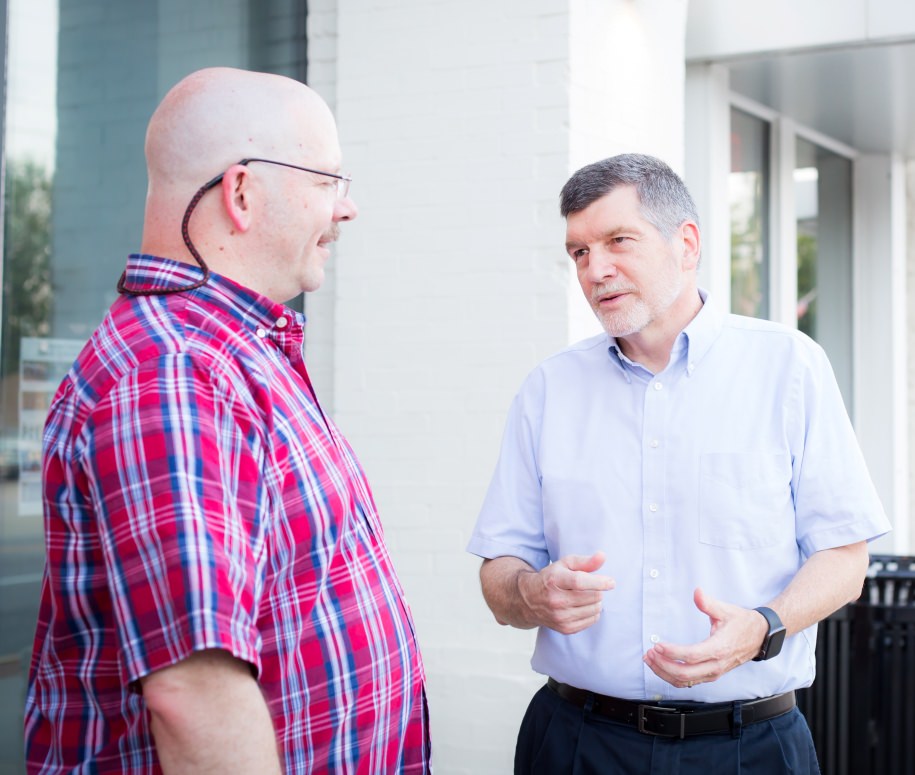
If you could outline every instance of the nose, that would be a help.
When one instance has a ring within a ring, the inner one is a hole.
[[[608,251],[601,249],[594,249],[588,252],[588,263],[585,271],[587,279],[594,283],[599,283],[606,279],[615,277],[618,273],[616,261],[612,255]]]
[[[355,219],[358,214],[358,209],[354,201],[348,195],[336,201],[334,209],[333,222],[344,221],[349,221]]]

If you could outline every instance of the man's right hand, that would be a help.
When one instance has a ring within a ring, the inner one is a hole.
[[[613,589],[616,584],[611,577],[594,573],[603,565],[605,558],[601,551],[590,556],[568,555],[550,564],[538,572],[525,562],[515,557],[502,557],[484,561],[480,573],[484,597],[499,623],[524,628],[543,626],[564,634],[573,634],[593,625],[599,619],[602,607],[603,592]]]

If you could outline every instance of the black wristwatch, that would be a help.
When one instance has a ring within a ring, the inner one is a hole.
[[[786,635],[786,629],[779,617],[771,608],[765,607],[758,607],[753,610],[758,612],[766,619],[769,626],[768,632],[765,637],[759,652],[753,659],[753,661],[762,661],[770,659],[778,655],[782,648]]]

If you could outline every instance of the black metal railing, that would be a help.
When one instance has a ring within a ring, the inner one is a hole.
[[[874,555],[871,562],[863,592],[859,600],[842,608],[820,624],[817,647],[817,676],[813,686],[798,693],[799,705],[811,728],[823,775],[901,775],[915,772],[915,557]]]

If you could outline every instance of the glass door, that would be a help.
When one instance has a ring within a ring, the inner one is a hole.
[[[769,122],[732,107],[731,114],[731,168],[728,181],[731,229],[731,310],[735,313],[748,316],[766,318],[769,314],[769,252],[770,130]]]
[[[12,0],[8,4],[8,51],[4,139],[4,211],[2,270],[2,323],[0,327],[0,773],[22,772],[22,722],[28,665],[34,633],[44,557],[40,494],[40,465],[41,433],[53,379],[59,379],[61,371],[45,344],[50,341],[52,290],[50,269],[52,198],[56,169],[57,110],[56,95],[58,0]]]
[[[830,358],[848,411],[852,411],[853,364],[852,271],[852,160],[798,136],[796,143],[796,158],[794,181],[797,235],[797,307],[798,327],[822,345]]]
[[[139,248],[146,190],[143,148],[146,123],[163,93],[187,73],[204,66],[233,66],[274,72],[305,80],[305,3],[300,0],[235,0],[220,4],[220,13],[213,15],[213,3],[195,0],[180,3],[143,0],[0,0],[0,8],[8,14],[6,93],[2,139],[4,197],[0,323],[0,775],[24,773],[22,735],[23,708],[44,563],[40,462],[41,435],[50,399],[73,360],[116,296],[116,284],[128,254]]]

